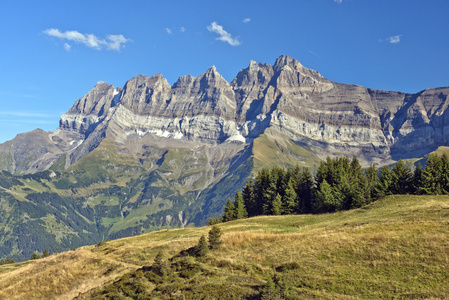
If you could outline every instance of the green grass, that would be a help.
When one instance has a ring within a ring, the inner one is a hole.
[[[283,134],[281,137],[263,134],[254,140],[253,145],[253,150],[255,165],[255,171],[257,171],[264,167],[270,168],[276,166],[280,166],[291,167],[297,164],[303,167],[314,168],[318,166],[321,160],[311,151],[300,146]]]

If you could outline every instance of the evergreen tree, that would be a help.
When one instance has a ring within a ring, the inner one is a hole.
[[[257,205],[255,197],[254,185],[252,180],[249,180],[242,191],[242,195],[248,214],[249,217],[255,216],[257,212],[257,210],[256,205]]]
[[[441,189],[443,194],[449,194],[449,158],[447,154],[446,153],[443,153],[442,157],[441,155],[441,170],[440,183]]]
[[[282,210],[283,210],[283,214],[292,214],[296,212],[297,203],[297,195],[294,188],[293,183],[291,177],[290,179],[285,190],[285,193],[282,201],[283,205]]]
[[[409,169],[407,168],[402,160],[399,160],[394,166],[391,171],[392,177],[392,187],[391,192],[394,194],[406,194],[410,192],[411,191],[412,175]]]
[[[331,186],[325,179],[321,184],[316,196],[314,205],[317,212],[332,212],[341,209],[342,205],[342,204],[338,198],[336,197],[332,187]]]
[[[272,209],[271,214],[274,215],[281,215],[282,213],[282,196],[279,194],[277,194],[274,201],[273,202],[271,206]]]
[[[6,264],[6,262],[4,258],[3,257],[0,261],[0,265],[2,265]]]
[[[324,180],[329,184],[333,185],[335,178],[335,173],[334,162],[330,157],[326,157],[326,161],[321,161],[316,173],[316,179],[315,179],[317,186],[320,186],[321,184]]]
[[[371,164],[365,172],[365,183],[366,181],[364,192],[364,196],[367,202],[368,203],[374,200],[375,196],[375,186],[378,172],[374,164]]]
[[[311,174],[308,168],[306,168],[301,171],[297,181],[296,194],[297,192],[297,213],[310,213],[314,210],[312,204],[314,200],[314,187],[315,183]]]
[[[208,224],[210,226],[218,224],[223,222],[223,218],[222,217],[220,218],[213,218],[209,219]]]
[[[42,257],[44,257],[44,258],[49,256],[49,253],[47,249],[44,249]]]
[[[212,226],[212,227],[208,234],[208,240],[210,249],[215,249],[219,248],[222,243],[221,238],[222,233],[221,232],[220,228],[217,226]]]
[[[205,257],[209,251],[209,246],[206,239],[204,235],[202,235],[196,247],[196,255],[199,257]]]
[[[235,210],[235,206],[232,202],[230,198],[228,198],[224,211],[223,222],[227,222],[230,221],[235,220],[236,216]]]
[[[270,214],[271,210],[271,203],[275,196],[275,190],[276,182],[273,183],[269,170],[264,168],[256,175],[255,182],[255,191],[256,203],[254,207],[254,211],[255,215]]]
[[[270,173],[262,194],[263,204],[263,214],[268,215],[272,214],[273,210],[273,204],[276,200],[277,192],[277,184],[279,176],[279,173],[276,171],[272,172],[274,173]]]
[[[380,174],[377,180],[374,188],[374,192],[376,199],[392,194],[392,177],[391,170],[387,167],[385,167],[381,169]]]
[[[13,259],[10,257],[8,257],[6,261],[7,264],[15,263],[14,259]]]
[[[284,180],[286,177],[286,173],[284,169],[276,166],[272,168],[270,172],[271,180],[273,182],[272,187],[274,191],[275,194],[280,194],[282,198],[284,196],[285,188],[285,184]]]
[[[354,156],[350,163],[348,168],[346,169],[349,160],[343,161],[341,167],[342,167],[341,176],[339,180],[341,186],[336,186],[335,189],[339,192],[339,196],[342,200],[343,209],[348,209],[360,207],[367,202],[366,201],[364,194],[366,186],[366,178],[364,177],[362,168],[357,158]]]
[[[35,252],[33,252],[33,255],[32,253],[31,258],[32,260],[39,259],[41,258],[39,254]]]
[[[438,156],[434,154],[430,154],[427,160],[426,165],[422,173],[422,182],[420,190],[423,194],[442,194],[441,183],[441,174],[442,170],[441,166],[441,162]]]
[[[424,171],[420,163],[419,162],[415,169],[413,175],[413,192],[416,194],[422,194],[424,193],[423,189],[424,185],[424,180],[423,171]]]
[[[235,196],[235,204],[234,202],[235,209],[235,219],[240,219],[247,218],[248,216],[244,201],[242,194],[238,191]]]

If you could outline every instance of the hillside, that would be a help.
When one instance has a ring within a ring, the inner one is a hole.
[[[404,195],[385,198],[360,209],[321,215],[265,216],[219,224],[224,235],[222,247],[209,253],[206,259],[197,259],[193,257],[175,257],[182,251],[197,244],[199,237],[209,231],[210,227],[163,230],[132,237],[97,244],[58,254],[39,260],[0,266],[0,298],[13,299],[37,299],[42,298],[71,299],[81,291],[86,297],[126,287],[130,290],[142,289],[156,298],[176,298],[183,294],[186,299],[193,299],[202,293],[226,295],[230,300],[240,295],[250,299],[256,299],[272,275],[285,295],[293,299],[301,299],[307,297],[319,297],[325,299],[354,299],[426,298],[445,299],[449,293],[449,272],[447,268],[449,253],[449,196],[412,196]],[[160,281],[150,273],[155,256],[161,249],[165,260],[172,258],[169,268],[171,275]]]
[[[227,199],[243,188],[247,180],[264,167],[308,167],[312,173],[325,157],[355,156],[364,168],[374,164],[379,168],[403,158],[409,167],[433,151],[447,146],[448,87],[423,90],[415,94],[376,90],[359,86],[334,82],[323,77],[319,72],[305,67],[295,59],[283,54],[271,65],[252,61],[228,83],[213,66],[197,77],[189,75],[182,76],[171,86],[161,73],[150,76],[136,75],[120,88],[101,81],[89,92],[77,100],[67,112],[61,116],[58,129],[47,132],[39,129],[18,135],[13,140],[0,144],[0,251],[0,259],[26,260],[35,252],[54,249],[67,250],[105,240],[137,235],[155,230],[205,225],[210,218],[220,217]]]

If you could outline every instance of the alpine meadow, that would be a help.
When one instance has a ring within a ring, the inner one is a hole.
[[[19,0],[2,2],[0,34],[2,38],[0,94],[0,299],[252,299],[449,299],[449,106],[448,57],[449,2],[444,0],[418,1],[379,0],[374,2],[345,0],[217,1],[108,1],[72,2]]]

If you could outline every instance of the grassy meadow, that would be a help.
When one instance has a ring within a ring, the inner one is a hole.
[[[137,282],[135,278],[139,278],[139,287],[156,299],[194,299],[201,296],[224,299],[258,299],[267,281],[273,278],[282,289],[282,297],[289,299],[317,298],[324,299],[449,299],[449,196],[428,196],[394,195],[358,209],[328,214],[314,215],[264,216],[218,224],[223,234],[221,248],[212,251],[204,258],[175,258],[181,251],[196,245],[201,235],[206,235],[211,227],[164,230],[112,241],[107,241],[33,261],[0,266],[0,299],[72,299],[81,291],[86,298],[103,299],[102,291],[112,290],[112,283],[120,279]],[[162,283],[138,274],[145,271],[144,266],[150,266],[159,250],[163,253],[164,261],[170,259],[173,275]],[[181,264],[192,266],[187,273],[179,268]]]

